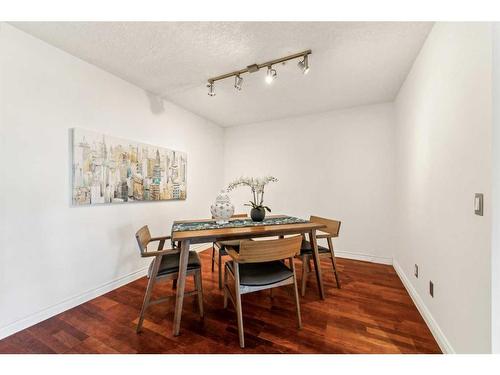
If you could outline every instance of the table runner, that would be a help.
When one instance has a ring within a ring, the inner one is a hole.
[[[172,232],[184,231],[201,230],[228,228],[233,228],[248,227],[270,225],[296,224],[310,222],[307,220],[290,216],[283,216],[285,217],[267,218],[260,222],[253,222],[250,218],[236,219],[232,220],[225,224],[218,224],[214,221],[204,222],[199,221],[174,223],[172,227]]]

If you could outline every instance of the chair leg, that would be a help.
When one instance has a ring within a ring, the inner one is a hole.
[[[335,258],[333,255],[331,258],[333,268],[336,281],[336,283],[339,290],[341,287],[341,286],[338,275],[336,264]]]
[[[215,255],[215,245],[213,242],[212,247],[212,252],[211,269],[213,273],[214,271]]]
[[[302,262],[302,268],[301,287],[301,296],[303,297],[305,296],[305,292],[307,279],[309,264],[309,260],[307,256],[306,255],[302,255],[304,256],[301,256]]]
[[[331,238],[327,238],[328,245],[331,253],[331,257],[332,265],[337,286],[340,290],[341,287],[338,275],[335,257],[333,244]]]
[[[234,274],[235,278],[235,292],[236,308],[238,328],[239,342],[241,348],[244,348],[244,331],[243,327],[242,306],[241,301],[239,271],[239,267],[238,263],[234,262],[234,270],[235,270]]]
[[[236,291],[236,311],[237,315],[238,331],[240,347],[243,348],[245,347],[244,340],[244,336],[243,321],[242,314],[241,295],[238,287]]]
[[[228,271],[226,267],[224,267],[224,308],[227,309],[228,303],[228,292],[227,287],[228,289],[227,283],[228,275],[227,273]]]
[[[219,290],[223,289],[222,288],[222,270],[223,268],[221,251],[220,250],[222,249],[219,249],[218,254],[218,272],[219,286]]]
[[[136,330],[137,333],[141,332],[144,318],[145,311],[147,310],[151,296],[154,284],[155,284],[156,278],[161,261],[161,256],[157,256],[154,260],[153,268],[151,273],[149,279],[142,306]]]
[[[198,306],[199,308],[200,317],[203,318],[204,314],[203,305],[203,296],[202,277],[201,270],[198,270],[195,274],[194,276],[197,293]]]
[[[296,308],[297,313],[298,329],[302,328],[301,314],[300,309],[300,305],[298,289],[297,282],[296,274],[295,270],[295,266],[292,260],[291,265],[292,263],[293,279],[294,281],[293,286],[295,298]]]

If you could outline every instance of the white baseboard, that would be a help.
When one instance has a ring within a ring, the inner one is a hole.
[[[393,260],[392,257],[384,257],[371,255],[367,254],[344,251],[335,250],[335,255],[336,257],[349,259],[365,261],[375,263],[391,265],[393,264]]]
[[[337,250],[335,253],[336,257],[357,260],[366,261],[374,263],[393,265],[394,268],[400,279],[408,292],[419,312],[423,318],[443,353],[450,354],[456,353],[452,346],[448,340],[425,304],[416,290],[410,282],[408,278],[396,260],[391,257],[383,257],[351,252]]]
[[[0,339],[4,338],[38,323],[81,304],[99,296],[109,292],[146,275],[148,267],[145,267],[102,285],[98,287],[67,299],[61,302],[46,308],[15,321],[5,326],[0,328]]]
[[[148,267],[145,267],[95,288],[78,295],[72,297],[15,321],[3,327],[0,327],[0,339],[4,338],[38,323],[97,297],[138,279],[146,275]],[[191,246],[191,250],[200,252],[211,246],[211,244],[197,244]]]
[[[430,330],[438,344],[443,353],[448,354],[454,354],[456,353],[452,346],[435,320],[416,290],[413,286],[404,272],[397,261],[394,258],[393,265],[395,270],[405,287],[417,308]]]

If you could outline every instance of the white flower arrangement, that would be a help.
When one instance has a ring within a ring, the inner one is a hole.
[[[266,176],[261,178],[249,177],[241,177],[232,182],[228,185],[227,190],[229,192],[241,186],[250,186],[253,196],[253,201],[250,201],[250,204],[244,204],[251,207],[258,209],[264,209],[271,213],[271,209],[268,207],[263,205],[264,190],[265,186],[271,182],[276,182],[279,180],[273,176]]]

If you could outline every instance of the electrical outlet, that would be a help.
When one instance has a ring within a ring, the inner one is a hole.
[[[432,298],[433,296],[434,298],[434,285],[432,281],[429,281],[429,292]]]
[[[419,274],[418,266],[416,263],[414,266],[414,275],[417,279]]]
[[[483,200],[484,198],[482,193],[475,193],[474,202],[474,213],[479,216],[483,216]]]

